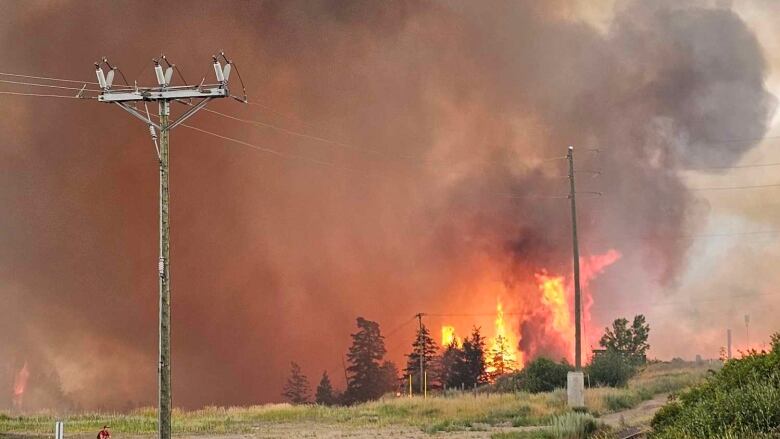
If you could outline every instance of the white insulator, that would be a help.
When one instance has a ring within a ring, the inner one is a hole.
[[[107,88],[107,84],[104,72],[101,68],[97,68],[96,70],[96,74],[100,88],[104,89]]]
[[[158,138],[157,137],[156,131],[153,125],[149,125],[148,127],[150,132],[151,137],[154,139]]]
[[[173,68],[172,67],[168,67],[165,72],[165,82],[166,84],[170,84],[172,79],[173,72]]]
[[[113,85],[112,84],[114,78],[115,72],[113,69],[109,71],[106,78],[106,84],[107,88],[109,88]]]
[[[224,66],[223,73],[224,81],[227,82],[229,78],[232,67],[230,63],[229,63]]]
[[[164,86],[166,84],[165,79],[165,78],[162,67],[158,64],[159,65],[155,65],[154,69],[155,71],[156,77],[160,86]]]
[[[222,70],[220,63],[218,61],[214,61],[214,68],[217,80],[217,81],[221,83],[225,81],[225,77]]]

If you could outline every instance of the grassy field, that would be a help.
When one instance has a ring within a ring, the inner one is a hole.
[[[537,394],[519,393],[491,394],[456,393],[424,399],[420,398],[391,397],[350,407],[329,407],[313,405],[294,406],[287,404],[271,404],[247,407],[209,407],[194,411],[175,411],[173,420],[175,434],[222,434],[251,432],[255,426],[267,423],[311,423],[338,424],[359,427],[377,427],[399,425],[417,427],[426,432],[485,429],[492,426],[513,426],[550,425],[559,416],[567,412],[565,391],[559,390],[554,392]],[[596,416],[632,407],[658,394],[680,390],[700,380],[707,373],[704,366],[655,364],[648,367],[631,380],[627,389],[595,388],[586,390],[586,403],[588,412]],[[156,410],[146,408],[127,413],[95,413],[70,415],[65,417],[67,433],[82,433],[95,432],[104,424],[109,424],[115,433],[139,435],[153,434],[156,430]],[[41,413],[36,415],[12,416],[0,414],[0,432],[31,435],[50,434],[56,418],[54,414]]]

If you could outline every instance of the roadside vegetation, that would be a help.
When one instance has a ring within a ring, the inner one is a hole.
[[[700,439],[713,438],[718,439],[737,438],[744,439],[775,438],[780,437],[780,334],[775,334],[772,338],[772,349],[768,352],[749,351],[741,358],[726,361],[722,369],[697,386],[683,392],[674,398],[655,415],[652,424],[655,432],[652,437],[659,439]]]
[[[673,366],[661,363],[648,365],[630,381],[626,388],[593,388],[586,391],[587,414],[572,415],[566,406],[566,394],[562,389],[536,393],[523,392],[493,393],[497,390],[486,387],[476,393],[455,391],[441,392],[426,399],[386,396],[379,400],[347,406],[272,404],[250,407],[210,407],[194,411],[174,411],[174,431],[179,434],[201,434],[246,433],[265,423],[296,423],[311,422],[359,427],[377,427],[398,425],[418,427],[426,432],[486,429],[493,426],[558,425],[561,430],[567,425],[580,425],[581,418],[588,419],[636,404],[656,394],[679,391],[702,380],[706,373],[706,367],[687,363]],[[156,430],[156,413],[154,409],[141,409],[125,414],[86,414],[65,416],[67,433],[92,433],[108,422],[114,432],[124,434],[154,434]],[[9,433],[50,434],[56,417],[53,413],[19,417],[0,415],[0,431]],[[554,436],[538,436],[544,433],[530,432],[541,438]]]

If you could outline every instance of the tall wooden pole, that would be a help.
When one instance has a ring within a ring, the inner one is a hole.
[[[170,344],[171,340],[170,315],[170,279],[169,262],[170,238],[169,205],[169,126],[170,101],[162,99],[159,103],[160,129],[160,155],[159,159],[160,181],[160,224],[159,285],[159,367],[158,371],[159,387],[159,439],[171,439],[171,413],[172,409],[171,380],[171,361]]]
[[[420,395],[425,393],[424,370],[424,360],[425,350],[423,334],[422,318],[423,314],[419,312],[416,317],[418,318],[418,338],[419,358],[420,376],[419,374],[420,391]]]
[[[579,255],[577,231],[576,201],[575,178],[573,152],[573,146],[569,146],[567,156],[569,167],[570,193],[569,197],[571,205],[573,253],[574,289],[575,334],[575,370],[580,371],[582,366],[581,355],[581,299],[580,278]]]

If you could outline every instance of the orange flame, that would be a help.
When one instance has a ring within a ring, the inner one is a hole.
[[[506,324],[503,305],[500,298],[497,304],[494,335],[488,341],[485,356],[488,374],[496,374],[521,369],[525,364],[528,355],[539,355],[539,347],[544,349],[554,346],[553,352],[565,353],[570,362],[574,359],[574,342],[573,283],[569,276],[551,274],[542,268],[534,275],[535,289],[510,290],[506,287],[496,295],[507,299],[520,291],[525,299],[519,303],[513,303],[520,306],[521,319],[534,319],[543,323],[546,328],[542,334],[536,335],[533,348],[526,345],[527,352],[521,351],[518,341],[522,338],[520,322]],[[620,253],[614,249],[602,254],[581,258],[581,282],[583,302],[582,322],[584,339],[583,346],[587,361],[590,355],[589,340],[597,339],[596,327],[592,327],[590,311],[594,302],[592,294],[588,287],[590,282],[621,257]],[[442,335],[442,345],[447,346],[454,340],[458,347],[462,346],[462,341],[455,334],[455,326],[445,325],[441,327]],[[503,371],[496,369],[496,365],[492,364],[497,354],[503,361]],[[496,287],[491,287],[487,289],[491,291]],[[538,295],[532,291],[538,291]]]
[[[13,403],[17,408],[21,408],[23,396],[28,382],[29,374],[28,365],[26,360],[22,368],[16,375],[14,380],[13,393]]]
[[[444,325],[441,329],[441,345],[444,349],[449,346],[454,342],[458,348],[462,347],[462,342],[461,338],[456,335],[454,326]]]
[[[489,373],[503,373],[522,368],[523,364],[522,352],[518,351],[517,346],[517,338],[512,332],[507,330],[504,318],[503,306],[500,300],[497,301],[497,313],[495,323],[495,335],[490,341],[490,347],[486,355],[489,357],[486,359],[487,366],[486,371]],[[496,359],[501,358],[503,364],[497,364]]]

